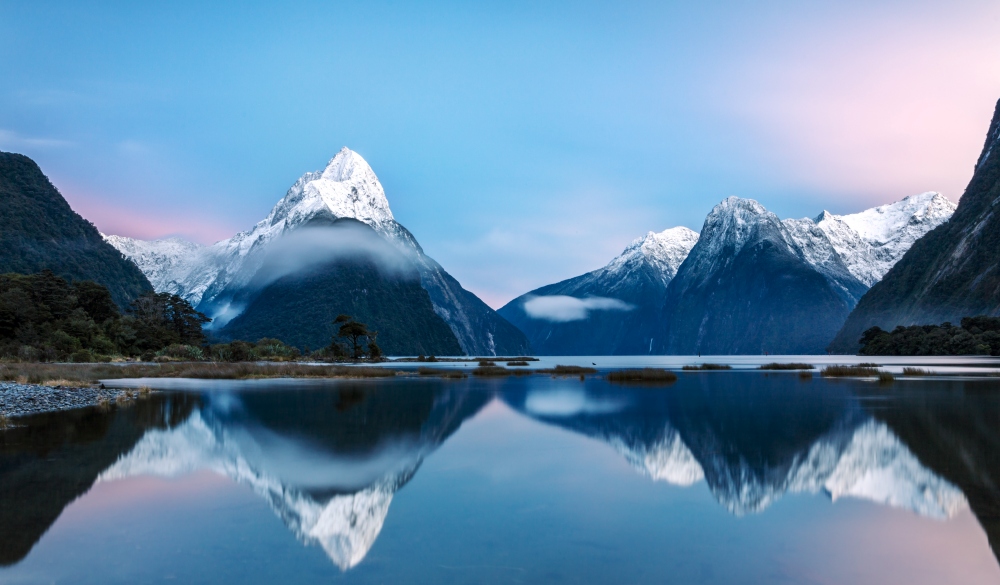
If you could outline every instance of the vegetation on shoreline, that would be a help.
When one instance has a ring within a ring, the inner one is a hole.
[[[825,367],[821,372],[821,376],[826,377],[876,377],[881,373],[874,364],[860,364],[855,366],[847,365],[833,365]]]
[[[859,355],[927,356],[982,355],[1000,356],[1000,318],[983,316],[962,318],[960,327],[947,322],[940,325],[916,325],[907,327],[899,326],[890,332],[885,331],[878,327],[873,327],[865,331],[860,341]]]
[[[641,369],[629,369],[609,372],[606,377],[609,382],[623,384],[659,384],[672,383],[676,381],[678,377],[674,372],[665,369],[649,368],[643,368]]]
[[[770,363],[759,366],[759,370],[783,371],[798,370],[812,370],[816,368],[813,365],[804,363]]]
[[[730,370],[733,368],[729,365],[708,363],[704,363],[699,365],[686,365],[682,367],[682,371],[713,371]]]
[[[152,360],[156,352],[171,346],[200,346],[205,342],[201,326],[209,320],[177,295],[149,292],[135,299],[123,315],[106,287],[91,281],[69,282],[47,270],[32,275],[10,273],[0,275],[0,358],[26,361],[41,361],[108,362],[115,358],[144,356]]]

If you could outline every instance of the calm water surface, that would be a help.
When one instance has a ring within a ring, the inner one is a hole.
[[[800,379],[795,373],[732,372],[685,373],[669,388],[615,386],[598,377],[560,379],[541,376],[495,380],[250,381],[246,382],[161,381],[172,390],[125,409],[79,411],[31,418],[26,426],[0,432],[0,583],[138,583],[169,582],[314,583],[1000,583],[1000,388],[991,380],[900,380],[889,386],[855,380]]]

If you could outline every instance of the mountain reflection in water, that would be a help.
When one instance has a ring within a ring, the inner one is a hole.
[[[762,512],[786,493],[826,493],[832,498],[853,497],[908,510],[930,518],[947,519],[970,505],[997,553],[1000,496],[997,458],[1000,451],[1000,404],[985,382],[905,382],[886,388],[853,381],[799,380],[796,376],[735,372],[685,375],[670,388],[616,386],[599,379],[522,378],[488,381],[397,380],[390,382],[336,382],[268,387],[266,383],[248,384],[246,391],[173,393],[108,413],[91,410],[38,417],[27,426],[0,433],[0,562],[7,565],[21,561],[70,502],[85,493],[95,481],[108,482],[141,475],[176,476],[207,469],[246,486],[262,497],[302,543],[318,545],[344,571],[362,562],[381,531],[394,495],[417,473],[421,463],[491,400],[499,399],[524,416],[608,443],[642,475],[682,487],[704,481],[716,499],[734,515]]]

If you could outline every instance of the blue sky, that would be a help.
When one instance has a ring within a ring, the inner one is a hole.
[[[227,237],[261,219],[301,173],[319,168],[345,144],[363,155],[380,176],[397,219],[462,283],[495,307],[535,287],[600,267],[643,232],[682,225],[698,230],[710,207],[729,195],[755,198],[782,217],[851,212],[934,189],[957,201],[972,172],[1000,86],[1000,3],[991,2],[582,2],[265,3],[0,2],[0,148],[33,156],[77,210],[106,232],[149,238],[179,234],[207,243]]]

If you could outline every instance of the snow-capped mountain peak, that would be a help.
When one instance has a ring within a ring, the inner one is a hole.
[[[688,228],[681,226],[668,229],[658,233],[650,231],[644,236],[633,240],[620,255],[611,261],[603,270],[609,274],[617,274],[628,270],[637,263],[644,262],[653,266],[665,286],[676,274],[677,270],[699,238],[699,234]]]
[[[878,282],[912,245],[918,239],[934,228],[949,220],[957,206],[938,192],[928,192],[907,197],[895,203],[879,206],[858,213],[840,216],[825,211],[814,219],[789,220],[785,222],[798,246],[803,250],[808,261],[822,270],[834,258],[856,278],[868,287]]]
[[[327,210],[336,217],[356,219],[383,233],[389,232],[389,224],[394,219],[382,186],[371,167],[358,153],[344,147],[332,158],[323,170],[307,173],[298,179],[283,199],[276,204],[268,218],[261,222],[273,226],[283,222],[285,229],[307,221],[320,211]]]

